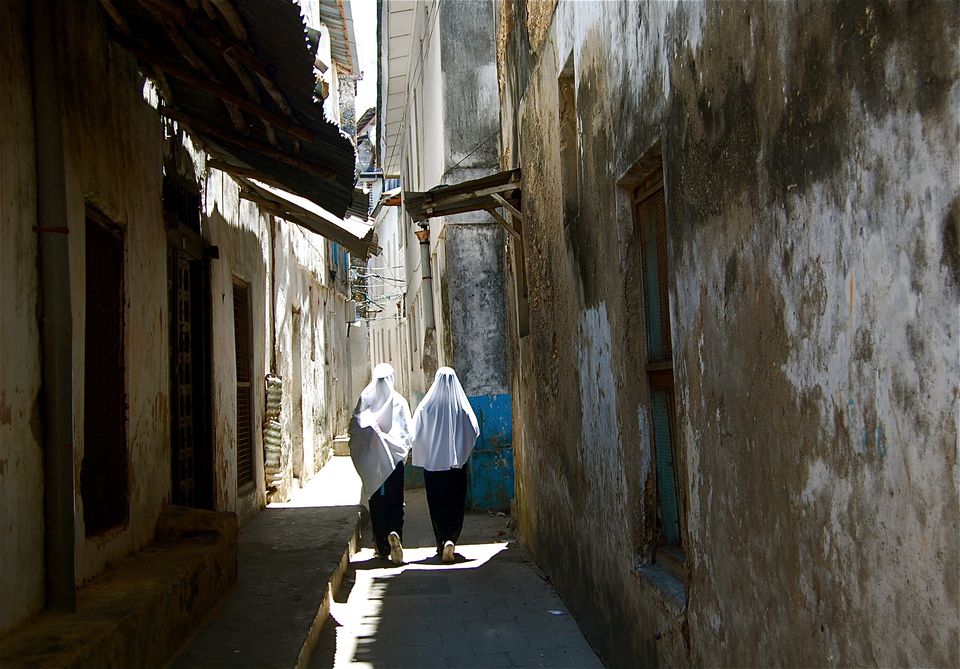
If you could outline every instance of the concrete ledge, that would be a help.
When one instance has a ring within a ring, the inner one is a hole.
[[[242,530],[238,550],[239,573],[237,585],[220,604],[194,639],[189,640],[171,664],[174,669],[251,667],[296,668],[304,667],[312,654],[321,629],[328,615],[332,598],[340,584],[351,556],[357,549],[362,518],[360,505],[324,507],[267,507]]]
[[[47,612],[0,640],[0,667],[105,667],[162,666],[237,578],[237,521],[233,514],[171,508],[165,511],[158,526],[158,540],[144,549],[120,561],[78,590],[77,611],[73,614]]]

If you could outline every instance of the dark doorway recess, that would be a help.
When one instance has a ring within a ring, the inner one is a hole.
[[[167,227],[168,245],[168,273],[170,346],[171,470],[171,499],[173,504],[196,508],[213,509],[214,503],[213,456],[210,353],[211,345],[209,270],[205,243],[200,234],[200,196],[191,184],[169,176],[164,179],[164,215]]]
[[[84,405],[84,436],[80,483],[86,536],[95,536],[127,522],[129,508],[128,459],[126,436],[126,401],[124,327],[124,237],[123,230],[95,211],[88,208],[85,227],[85,262]]]

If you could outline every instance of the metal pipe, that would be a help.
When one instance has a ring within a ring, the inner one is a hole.
[[[422,282],[422,289],[424,309],[424,326],[425,330],[435,328],[433,292],[432,291],[432,273],[430,257],[430,251],[429,228],[424,228],[416,231],[416,235],[420,243]]]
[[[75,495],[73,438],[72,337],[69,247],[66,182],[57,69],[58,41],[56,37],[58,1],[54,0],[34,0],[31,4],[32,72],[37,183],[37,225],[41,299],[42,303],[41,333],[42,383],[44,402],[45,553],[46,601],[48,608],[69,611],[76,610],[75,546]]]

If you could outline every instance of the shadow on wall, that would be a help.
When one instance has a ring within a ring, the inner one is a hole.
[[[206,240],[219,248],[219,258],[210,262],[213,380],[213,439],[217,508],[228,509],[233,487],[237,490],[235,510],[244,522],[265,504],[264,485],[258,475],[263,469],[262,435],[265,400],[264,376],[267,368],[272,324],[264,320],[264,314],[272,312],[272,304],[265,304],[268,273],[261,239],[251,230],[238,227],[227,219],[221,209],[222,204],[217,202],[209,216],[204,217]],[[283,483],[289,487],[289,471],[285,471]],[[234,298],[247,300],[245,305],[236,303]],[[227,356],[226,351],[234,351],[234,357]]]

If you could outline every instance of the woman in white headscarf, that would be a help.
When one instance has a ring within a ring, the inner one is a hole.
[[[377,556],[389,556],[394,563],[399,564],[403,562],[402,537],[404,513],[404,460],[410,448],[410,411],[407,401],[394,390],[394,369],[388,364],[378,364],[373,371],[373,379],[362,392],[350,423],[349,434],[350,455],[362,482],[362,498],[368,501]]]
[[[479,434],[478,422],[454,370],[443,366],[437,371],[434,382],[415,411],[413,422],[413,451],[412,464],[424,468],[426,495],[438,551],[444,564],[455,561],[455,545],[462,529],[466,497],[467,481],[465,466]]]

